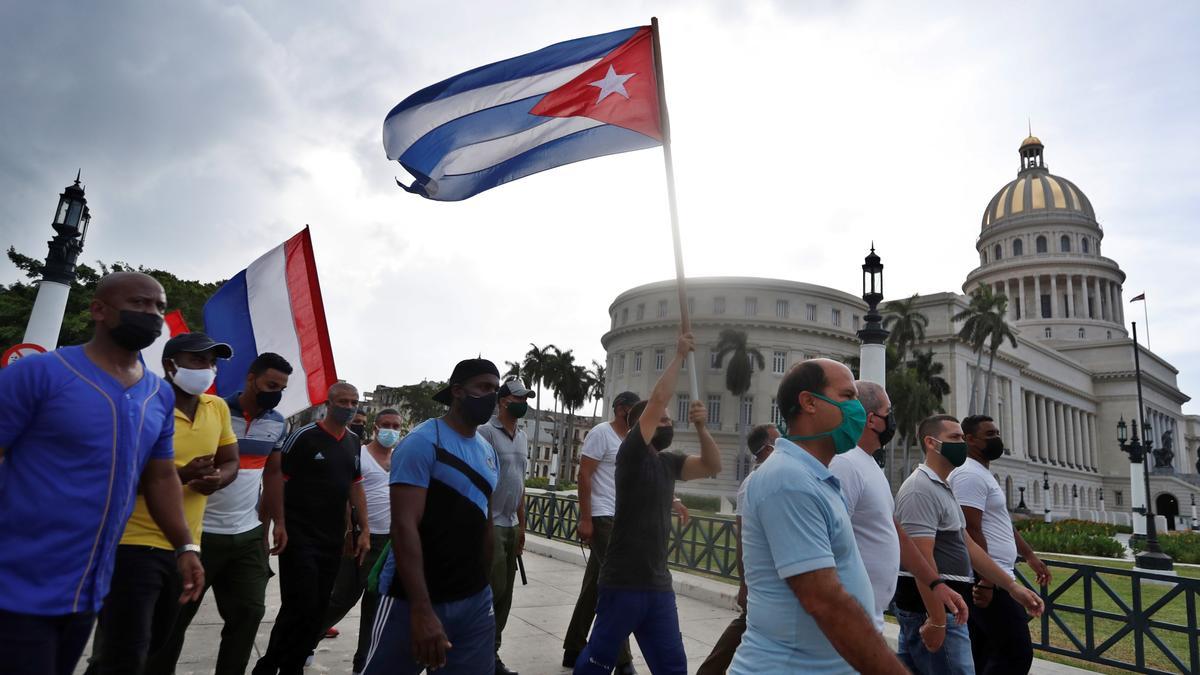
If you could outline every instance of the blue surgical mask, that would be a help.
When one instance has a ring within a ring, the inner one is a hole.
[[[382,446],[386,448],[394,448],[400,440],[401,434],[400,430],[381,428],[376,430],[376,441]]]
[[[855,399],[839,402],[813,392],[813,396],[838,408],[842,414],[842,419],[839,425],[828,431],[808,436],[793,435],[785,436],[788,440],[797,441],[814,440],[825,437],[832,437],[836,454],[842,454],[856,447],[865,428],[867,413],[859,400]]]

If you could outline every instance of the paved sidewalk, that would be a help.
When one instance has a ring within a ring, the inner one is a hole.
[[[562,643],[582,578],[582,554],[579,548],[530,536],[524,561],[529,583],[522,587],[518,577],[510,618],[504,633],[502,656],[507,665],[525,675],[561,675],[570,671],[561,667]],[[676,571],[674,575],[685,649],[689,658],[688,672],[694,673],[735,614],[732,609],[736,586]],[[176,675],[209,675],[214,665],[222,622],[211,597],[207,597],[192,623]],[[350,673],[352,657],[356,647],[359,615],[356,607],[338,626],[342,636],[319,643],[313,666],[307,669],[308,673]],[[278,586],[274,578],[268,588],[267,611],[256,641],[258,649],[265,648],[279,604]],[[1035,659],[1034,673],[1080,673],[1084,671]],[[635,665],[643,675],[649,674],[635,640],[631,640]],[[887,635],[894,646],[896,627],[889,623]],[[81,662],[75,674],[82,674],[86,664]]]

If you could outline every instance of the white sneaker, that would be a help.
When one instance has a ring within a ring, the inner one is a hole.
[[[314,661],[314,655],[310,653],[306,659],[305,663],[305,667],[309,667],[313,665]]]

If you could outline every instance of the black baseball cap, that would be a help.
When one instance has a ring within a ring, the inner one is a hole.
[[[196,353],[214,350],[217,358],[228,359],[232,357],[234,351],[228,344],[217,342],[203,332],[190,332],[180,334],[173,337],[164,345],[162,355],[163,359],[170,358],[181,352]]]
[[[447,405],[452,403],[453,397],[451,392],[453,385],[463,383],[476,376],[484,374],[491,374],[499,378],[499,372],[494,363],[489,360],[481,358],[462,360],[456,365],[446,386],[431,398],[435,401]]]
[[[632,406],[641,400],[638,394],[631,391],[625,391],[616,395],[612,402],[612,407],[614,408],[620,405],[628,406]]]
[[[527,399],[536,397],[535,393],[527,388],[520,379],[512,379],[503,383],[499,389],[498,394],[499,399],[514,395],[520,397],[528,398]]]

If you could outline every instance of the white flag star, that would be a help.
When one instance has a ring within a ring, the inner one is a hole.
[[[632,73],[620,75],[616,73],[612,65],[610,64],[607,73],[603,79],[589,83],[590,85],[600,89],[599,95],[596,103],[598,104],[602,101],[609,95],[613,93],[618,93],[628,99],[629,97],[624,85],[627,80],[636,75],[636,73]]]

